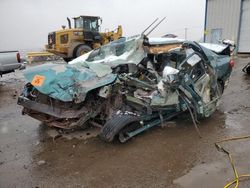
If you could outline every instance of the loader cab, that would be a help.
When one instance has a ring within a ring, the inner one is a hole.
[[[83,29],[89,31],[95,32],[99,32],[101,23],[102,23],[102,19],[100,17],[90,16],[81,16],[73,18],[74,20],[74,27],[77,29]]]

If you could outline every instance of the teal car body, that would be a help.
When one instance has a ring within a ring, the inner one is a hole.
[[[189,111],[195,123],[199,117],[208,117],[213,113],[223,92],[225,83],[229,78],[232,71],[229,55],[219,55],[195,42],[178,40],[168,40],[162,39],[152,42],[142,35],[116,41],[92,51],[66,64],[46,64],[26,70],[24,75],[28,82],[18,100],[18,104],[23,106],[23,113],[41,121],[48,125],[65,129],[86,128],[90,125],[101,127],[101,138],[106,141],[112,141],[115,135],[119,135],[119,139],[123,142],[136,135],[152,127],[163,123],[181,113]],[[133,124],[133,127],[126,127]]]
[[[36,89],[42,93],[56,99],[66,102],[74,101],[79,103],[84,101],[87,93],[92,90],[112,83],[116,80],[117,74],[112,73],[112,68],[116,67],[123,64],[128,64],[128,63],[137,65],[145,57],[145,53],[142,48],[142,40],[137,37],[124,41],[122,40],[117,42],[117,41],[94,51],[93,50],[94,57],[91,53],[87,59],[83,60],[80,58],[73,60],[76,62],[73,64],[47,64],[34,67],[29,69],[24,72],[24,75],[27,81],[31,83],[36,76],[42,76],[44,79],[42,85],[34,85],[35,89]]]

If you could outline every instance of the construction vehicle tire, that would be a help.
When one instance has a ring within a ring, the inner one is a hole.
[[[75,58],[76,58],[92,50],[92,48],[90,46],[86,45],[80,45],[76,48],[75,53]]]
[[[63,58],[64,61],[68,63],[68,62],[72,60],[72,58]]]

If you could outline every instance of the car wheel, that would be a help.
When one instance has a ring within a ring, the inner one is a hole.
[[[118,136],[119,134],[119,138],[121,142],[124,142],[128,139],[122,139],[122,136],[127,130],[129,126],[130,130],[135,129],[138,125],[140,121],[140,120],[137,116],[125,114],[118,114],[120,115],[116,115],[106,122],[106,123],[101,130],[100,134],[99,135],[102,140],[106,142],[111,142],[114,140],[115,136]]]
[[[78,57],[92,50],[92,48],[87,45],[82,45],[78,46],[75,53],[75,57]]]

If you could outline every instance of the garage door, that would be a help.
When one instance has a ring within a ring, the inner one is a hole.
[[[242,9],[242,13],[241,26],[240,30],[239,47],[239,52],[244,53],[250,53],[250,0],[243,0]]]

